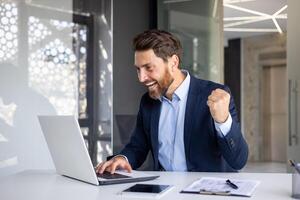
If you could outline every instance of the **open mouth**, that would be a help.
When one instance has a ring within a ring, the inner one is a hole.
[[[153,89],[157,84],[157,82],[153,82],[146,84],[146,87],[148,87],[148,89]]]

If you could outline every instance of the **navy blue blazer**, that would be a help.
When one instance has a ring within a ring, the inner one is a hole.
[[[214,121],[210,113],[207,103],[208,97],[214,89],[220,88],[230,92],[228,87],[209,81],[202,80],[191,76],[190,84],[187,101],[184,125],[184,143],[186,162],[188,171],[219,172],[230,172],[239,170],[246,164],[248,156],[248,146],[242,135],[233,98],[230,99],[230,113],[232,117],[232,125],[230,130],[226,136],[222,137],[218,135],[214,125]],[[126,156],[133,169],[140,167],[144,162],[150,149],[154,163],[154,170],[160,170],[160,165],[158,159],[158,131],[161,103],[159,100],[155,100],[149,97],[148,93],[145,93],[141,100],[135,129],[131,137],[130,141],[120,153]]]

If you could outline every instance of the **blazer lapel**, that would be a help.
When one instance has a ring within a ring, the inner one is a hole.
[[[190,154],[190,140],[193,129],[193,125],[195,120],[197,119],[196,112],[199,102],[202,102],[203,95],[201,95],[201,85],[197,84],[196,78],[192,76],[191,77],[191,78],[189,90],[187,100],[185,113],[184,132],[184,142],[186,158],[186,159],[188,163],[188,158]]]
[[[157,101],[154,101],[153,109],[151,113],[151,131],[150,129],[151,141],[153,150],[154,158],[154,166],[158,168],[158,130],[159,122],[160,112],[161,104],[159,100],[155,100]]]

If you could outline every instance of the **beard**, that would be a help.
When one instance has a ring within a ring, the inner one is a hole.
[[[148,88],[149,94],[150,97],[154,99],[159,99],[163,96],[165,95],[165,94],[168,90],[169,86],[173,83],[174,79],[168,70],[166,69],[165,73],[161,80],[157,80],[155,84],[152,86]]]

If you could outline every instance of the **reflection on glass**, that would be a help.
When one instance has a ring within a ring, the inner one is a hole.
[[[29,40],[29,44],[33,45],[34,44],[38,42],[39,42],[47,37],[47,36],[53,34],[49,30],[44,24],[40,23],[39,19],[35,17],[31,16],[30,16],[28,20],[29,30],[28,28]]]
[[[79,88],[79,92],[78,96],[79,106],[78,110],[79,114],[79,118],[82,119],[87,118],[87,97],[86,95],[87,91],[87,87],[86,82],[87,84],[86,63],[87,55],[86,50],[87,46],[86,42],[87,32],[87,27],[83,25],[81,25],[75,24],[73,28],[73,33],[77,34],[73,34],[74,42],[74,52],[77,52],[78,61],[77,63],[79,66],[79,82],[78,80]]]
[[[101,14],[101,18],[102,22],[106,25],[108,25],[106,18],[104,14]]]
[[[85,138],[84,142],[85,141],[86,148],[89,149],[88,139],[87,141]]]
[[[54,29],[58,29],[56,30],[60,31],[64,29],[72,28],[74,25],[74,23],[72,22],[62,21],[51,19],[50,20],[50,24],[56,28]]]
[[[108,24],[104,15],[101,16],[100,25],[101,29],[100,34],[102,36],[98,43],[98,47],[101,53],[98,55],[99,63],[99,96],[100,101],[99,102],[99,109],[98,136],[106,141],[97,141],[97,154],[96,161],[99,162],[106,160],[106,156],[112,155],[112,146],[110,141],[109,141],[112,134],[112,125],[111,121],[112,111],[112,82],[113,70],[111,62],[112,62],[111,55],[111,34],[110,25]]]
[[[0,62],[7,61],[11,61],[14,59],[17,52],[18,45],[17,36],[18,29],[17,25],[18,21],[18,11],[17,7],[15,3],[5,2],[0,2]]]
[[[5,105],[2,98],[0,96],[0,118],[4,120],[4,122],[10,126],[13,126],[14,124],[13,120],[14,118],[15,112],[17,108],[17,105],[14,103],[12,103]]]
[[[30,16],[28,22],[28,40],[30,53],[29,58],[29,86],[37,91],[47,98],[54,106],[58,114],[78,114],[79,118],[87,118],[86,110],[87,106],[86,91],[86,35],[87,33],[86,26],[76,24],[72,22],[61,21],[52,19],[48,20]],[[70,47],[65,44],[61,39],[63,35],[66,37],[71,37],[73,40],[73,45]]]
[[[81,127],[81,131],[83,135],[84,136],[88,136],[89,130],[89,128],[85,127]]]
[[[99,81],[100,85],[100,88],[104,88],[106,80],[105,76],[106,78],[106,71],[101,71],[100,74],[100,83]]]
[[[98,127],[98,131],[99,135],[103,135],[104,134],[104,130],[103,125],[99,124]]]
[[[103,45],[103,43],[100,39],[99,44],[100,50],[102,55],[105,60],[109,59],[108,58],[108,55],[106,50]]]
[[[77,97],[77,71],[75,67],[76,56],[75,56],[70,48],[65,47],[64,43],[60,39],[56,39],[53,41],[51,41],[43,47],[36,50],[30,53],[29,60],[29,86],[37,91],[50,100],[50,101],[56,109],[58,114],[72,114],[76,113]],[[34,46],[30,44],[30,50],[34,50]]]
[[[222,31],[223,30],[221,17],[220,13],[222,8],[221,1],[213,1],[208,0],[204,1],[190,1],[180,2],[175,1],[171,3],[171,1],[158,1],[158,27],[169,31],[175,34],[181,41],[183,49],[182,68],[187,69],[192,74],[200,78],[211,80],[218,82],[222,82],[223,53],[222,51],[223,47],[221,39]]]
[[[107,134],[109,134],[111,131],[110,132],[111,128],[110,120],[101,120],[99,123],[98,128],[98,132],[99,136]]]
[[[97,163],[99,163],[105,161],[107,156],[112,155],[112,151],[111,144],[110,142],[98,141],[97,142]]]
[[[17,165],[18,163],[18,159],[16,156],[8,159],[2,160],[0,162],[0,169],[3,168],[5,168],[10,166]]]
[[[0,132],[0,142],[8,142],[8,138],[7,140]]]
[[[112,154],[111,144],[110,143],[106,143],[108,144],[105,144],[105,148],[106,152],[108,152],[109,155],[113,155]]]

